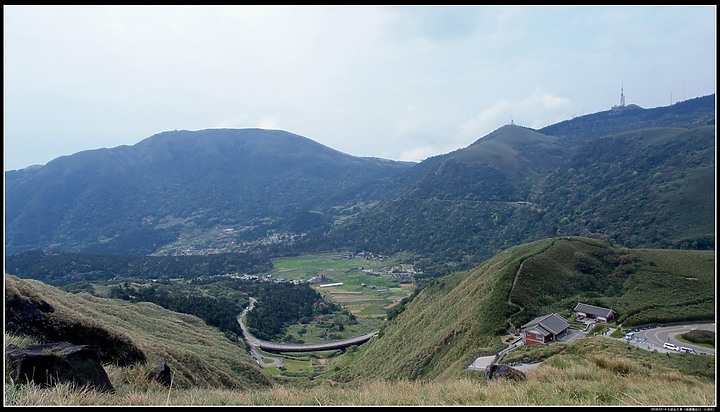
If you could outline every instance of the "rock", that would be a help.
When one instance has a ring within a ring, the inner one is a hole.
[[[54,308],[44,300],[40,299],[35,300],[28,298],[24,299],[6,290],[5,297],[5,309],[6,313],[5,326],[7,331],[13,333],[21,333],[24,325],[40,322],[44,319],[46,314],[54,312]]]
[[[5,323],[6,331],[16,334],[36,337],[44,341],[67,342],[77,345],[88,345],[99,357],[102,363],[113,363],[122,367],[129,366],[146,362],[146,355],[128,337],[93,324],[91,319],[69,320],[59,316],[55,316],[55,310],[50,304],[39,298],[22,295],[17,290],[5,289]]]
[[[152,379],[158,382],[167,387],[170,387],[172,383],[172,372],[170,368],[167,363],[163,361],[157,365],[152,375]]]
[[[503,379],[515,381],[524,381],[526,377],[525,373],[521,371],[511,367],[504,365],[491,364],[487,367],[485,371],[486,379],[490,380],[503,378]]]
[[[31,345],[22,348],[14,345],[8,345],[5,350],[6,362],[12,380],[17,383],[33,383],[45,387],[68,383],[77,388],[86,387],[104,392],[114,392],[114,389],[99,359],[98,354],[86,345],[76,345],[66,342],[55,342],[43,344]]]

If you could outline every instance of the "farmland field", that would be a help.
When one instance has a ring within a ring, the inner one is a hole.
[[[338,324],[331,318],[318,320],[309,324],[291,326],[288,330],[288,334],[292,334],[307,343],[337,339],[364,334],[379,328],[386,318],[387,310],[405,297],[411,294],[415,287],[412,283],[412,266],[397,263],[392,260],[375,257],[350,257],[335,253],[331,253],[278,259],[273,261],[274,270],[271,274],[274,279],[278,280],[307,282],[327,299],[342,306],[355,316],[357,322],[353,323],[344,322],[343,328],[333,328],[328,325]]]

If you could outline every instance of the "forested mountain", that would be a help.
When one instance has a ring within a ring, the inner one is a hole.
[[[35,279],[54,286],[62,286],[78,282],[130,278],[154,280],[162,280],[172,278],[194,279],[198,277],[224,275],[230,273],[258,273],[272,269],[272,264],[268,256],[256,253],[216,253],[204,255],[178,256],[158,256],[100,255],[69,253],[47,253],[39,251],[28,251],[7,257],[5,264],[5,271],[20,277]]]
[[[463,149],[427,160],[424,176],[395,199],[363,212],[355,219],[333,229],[323,241],[333,244],[386,253],[412,251],[426,258],[425,273],[433,277],[471,266],[510,246],[557,235],[591,236],[625,246],[706,249],[714,249],[715,136],[714,95],[655,109],[643,109],[636,106],[615,109],[579,118],[537,131],[514,125],[506,125]]]
[[[273,232],[305,232],[330,223],[324,219],[329,209],[349,203],[366,202],[382,198],[385,182],[410,167],[411,163],[350,156],[300,136],[282,131],[254,129],[212,129],[197,131],[176,131],[160,133],[131,146],[86,151],[55,159],[44,166],[6,172],[6,255],[32,249],[121,254],[150,254],[181,237],[190,238],[201,232],[217,228],[232,230],[234,235],[227,242],[251,241]]]
[[[621,246],[705,249],[714,249],[715,94],[648,110],[633,105],[579,117],[537,130],[515,125],[505,125],[467,147],[415,163],[350,156],[289,132],[254,129],[224,129],[164,132],[130,146],[88,151],[55,159],[44,166],[6,172],[6,256],[30,250],[133,255],[154,254],[165,255],[237,252],[260,248],[274,254],[343,249],[389,254],[405,251],[418,256],[418,264],[428,278],[468,268],[513,245],[558,235],[590,236]]]

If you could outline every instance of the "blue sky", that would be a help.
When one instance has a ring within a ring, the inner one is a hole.
[[[4,170],[19,169],[85,150],[133,144],[162,131],[257,127],[290,131],[351,155],[415,161],[463,148],[512,120],[516,124],[537,129],[577,116],[606,110],[620,102],[620,90],[623,86],[627,103],[652,108],[716,92],[716,6],[269,6],[4,6]]]

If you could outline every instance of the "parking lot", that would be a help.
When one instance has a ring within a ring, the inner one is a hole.
[[[649,327],[629,329],[628,332],[623,339],[629,343],[643,349],[654,351],[661,353],[691,353],[701,355],[714,355],[716,350],[700,346],[678,340],[677,336],[695,329],[710,330],[714,332],[715,329],[714,324],[696,324],[694,325],[681,325],[660,327],[656,325],[652,325]],[[688,350],[681,350],[686,347]]]

